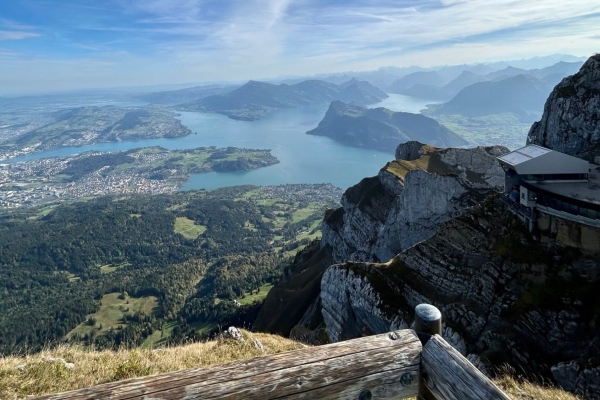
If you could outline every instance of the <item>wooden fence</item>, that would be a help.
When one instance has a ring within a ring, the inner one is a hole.
[[[441,337],[441,315],[433,306],[421,305],[416,308],[415,328],[420,332],[406,329],[322,346],[313,347],[205,368],[193,369],[99,385],[94,387],[40,397],[37,400],[82,400],[101,399],[120,400],[141,399],[145,400],[250,399],[354,399],[360,400],[418,398],[425,400],[510,399]]]

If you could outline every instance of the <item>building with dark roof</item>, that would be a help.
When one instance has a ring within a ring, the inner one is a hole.
[[[600,168],[584,160],[562,153],[535,145],[529,145],[497,158],[505,171],[505,192],[504,199],[514,213],[529,222],[529,228],[533,229],[538,211],[547,214],[596,227],[600,227],[600,181],[598,177]]]

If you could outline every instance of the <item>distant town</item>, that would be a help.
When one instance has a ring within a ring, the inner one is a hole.
[[[9,209],[24,207],[31,207],[83,198],[107,195],[153,194],[172,193],[177,191],[189,177],[190,173],[202,173],[214,171],[227,171],[246,170],[268,166],[279,162],[270,154],[270,150],[260,150],[231,148],[223,149],[212,147],[184,150],[168,150],[158,147],[150,147],[122,152],[89,152],[74,156],[50,158],[6,164],[0,164],[0,207]]]

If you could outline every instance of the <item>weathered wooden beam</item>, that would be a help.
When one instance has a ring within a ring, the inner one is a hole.
[[[484,375],[463,356],[438,335],[433,335],[423,349],[421,363],[421,377],[425,386],[437,400],[462,400],[466,399],[475,400],[511,400],[495,384]]]
[[[388,333],[320,346],[209,367],[103,384],[90,388],[40,397],[39,400],[78,400],[99,399],[122,400],[136,399],[157,400],[230,399],[363,399],[399,399],[416,396],[418,391],[420,356],[422,345],[413,330],[401,330]]]

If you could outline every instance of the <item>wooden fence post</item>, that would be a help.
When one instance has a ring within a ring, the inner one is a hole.
[[[415,330],[424,347],[421,359],[419,389],[418,400],[462,400],[466,399],[481,400],[511,400],[498,387],[441,337],[442,329],[442,316],[440,311],[434,306],[427,304],[420,304],[415,309]]]
[[[432,336],[436,334],[441,335],[442,333],[442,316],[440,311],[435,306],[428,304],[420,304],[415,307],[415,320],[414,329],[424,346]]]
[[[415,314],[414,329],[423,346],[427,343],[432,336],[436,334],[441,336],[442,332],[442,316],[440,311],[435,306],[428,304],[420,304],[415,307]],[[422,371],[421,370],[419,385],[419,400],[437,400],[437,399],[426,386]]]

